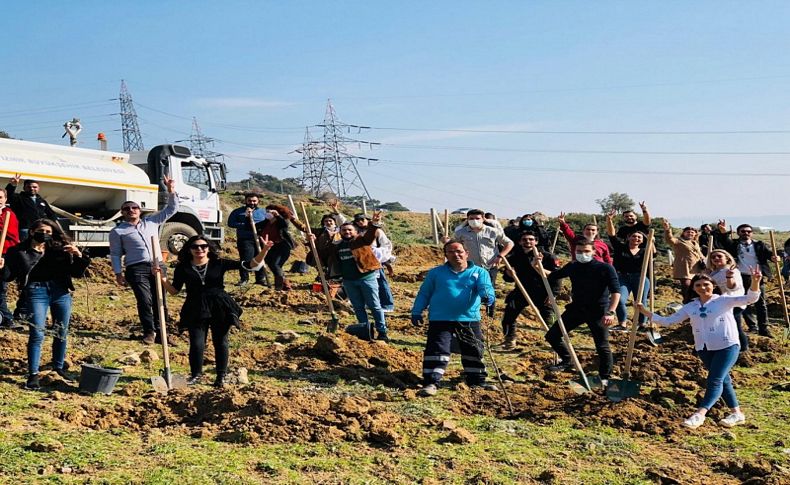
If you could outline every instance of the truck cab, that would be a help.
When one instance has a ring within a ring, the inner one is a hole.
[[[162,226],[160,237],[162,248],[174,254],[180,250],[189,237],[203,233],[208,239],[221,243],[224,238],[223,216],[220,207],[219,192],[224,190],[226,184],[224,163],[210,162],[193,156],[189,148],[178,145],[159,145],[147,152],[130,152],[130,163],[143,169],[148,175],[151,182],[159,187],[159,209],[166,204],[167,192],[162,180],[165,174],[174,180],[180,203],[179,211]]]

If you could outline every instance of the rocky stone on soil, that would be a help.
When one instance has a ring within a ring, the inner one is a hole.
[[[313,320],[309,319],[302,319],[297,321],[297,324],[300,325],[310,326],[314,324]]]
[[[147,349],[143,351],[138,355],[142,363],[150,363],[155,362],[159,360],[159,356],[155,350]]]
[[[477,438],[469,431],[461,427],[457,427],[451,430],[447,436],[441,440],[442,442],[458,444],[470,444],[476,442]]]
[[[279,332],[275,338],[276,342],[283,343],[288,343],[293,342],[301,336],[293,330],[284,330]]]
[[[64,449],[64,445],[57,441],[41,441],[37,440],[32,442],[28,445],[27,449],[34,452],[44,452],[44,453],[60,451]]]
[[[120,364],[130,366],[138,366],[141,362],[141,356],[137,353],[129,353],[118,358],[117,360]]]

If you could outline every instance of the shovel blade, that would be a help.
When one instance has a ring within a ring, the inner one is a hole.
[[[645,333],[649,341],[653,346],[657,346],[663,342],[663,338],[657,330],[650,328],[648,328]]]
[[[641,383],[637,381],[625,380],[610,380],[606,392],[607,398],[614,402],[618,402],[628,398],[640,395]]]
[[[579,395],[589,392],[589,390],[582,384],[576,381],[569,381],[568,384],[572,391]]]
[[[592,389],[600,389],[604,386],[602,386],[602,382],[600,376],[596,375],[591,375],[593,376],[587,376],[588,381]]]
[[[152,376],[150,379],[153,387],[156,392],[160,394],[167,394],[169,390],[166,380],[161,376]]]

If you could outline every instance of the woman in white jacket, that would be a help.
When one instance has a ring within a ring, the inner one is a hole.
[[[663,317],[652,313],[641,304],[636,304],[640,312],[657,323],[668,326],[690,319],[693,333],[695,350],[708,372],[705,395],[696,412],[682,423],[685,427],[696,429],[704,423],[706,414],[721,397],[731,410],[731,414],[719,422],[722,426],[729,427],[745,423],[745,417],[739,406],[730,375],[730,371],[737,360],[740,349],[737,327],[732,311],[734,307],[754,303],[760,296],[759,285],[762,275],[758,267],[752,269],[751,287],[745,295],[717,295],[713,293],[717,283],[708,275],[698,274],[691,280],[691,289],[698,297],[692,300],[671,316]]]

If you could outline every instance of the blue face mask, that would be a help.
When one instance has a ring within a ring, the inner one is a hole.
[[[522,225],[529,227],[533,225],[533,220],[529,219],[524,219],[526,220],[522,220]]]

